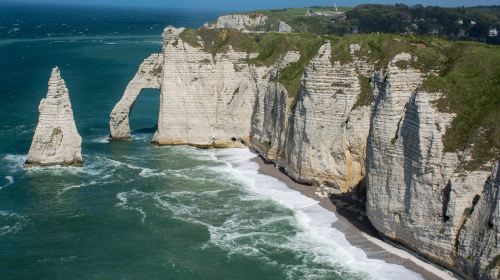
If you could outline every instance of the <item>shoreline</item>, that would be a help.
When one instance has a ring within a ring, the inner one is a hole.
[[[271,163],[266,162],[259,154],[252,150],[250,150],[258,156],[251,160],[259,165],[258,173],[273,177],[283,182],[290,188],[299,192],[308,197],[318,201],[320,206],[336,215],[337,221],[332,224],[332,226],[343,233],[350,244],[363,250],[369,258],[382,260],[388,263],[401,265],[407,269],[418,273],[425,279],[435,280],[446,279],[461,279],[455,274],[449,271],[439,267],[416,256],[412,253],[397,247],[383,240],[371,224],[361,208],[356,203],[356,201],[342,195],[323,198],[318,198],[315,193],[315,187],[299,183],[277,168]]]

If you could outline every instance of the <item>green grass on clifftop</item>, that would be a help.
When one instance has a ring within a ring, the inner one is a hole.
[[[463,150],[467,148],[471,150],[472,160],[465,163],[464,168],[471,170],[475,170],[488,160],[495,159],[500,159],[500,47],[464,42],[447,48],[446,58],[438,75],[432,75],[425,81],[424,88],[430,91],[441,91],[444,95],[436,104],[440,111],[456,113],[456,117],[444,136],[444,145],[445,151],[452,151]]]

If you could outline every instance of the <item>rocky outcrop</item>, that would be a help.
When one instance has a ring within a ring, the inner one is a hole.
[[[211,53],[203,46],[208,42],[199,38],[197,44],[185,43],[179,35],[182,29],[167,28],[164,34],[165,41],[162,52],[156,60],[162,64],[159,83],[161,99],[158,129],[152,141],[161,145],[186,144],[203,147],[225,147],[250,146],[265,158],[273,162],[296,180],[319,186],[328,187],[331,192],[348,192],[366,186],[367,213],[372,223],[381,234],[414,250],[425,257],[471,278],[495,279],[498,272],[499,237],[498,220],[498,170],[488,179],[491,174],[485,171],[466,171],[460,166],[464,153],[444,152],[443,137],[456,115],[438,111],[435,105],[441,94],[424,90],[422,85],[426,75],[411,66],[417,59],[408,53],[400,53],[378,70],[358,44],[348,45],[342,61],[333,58],[341,51],[326,41],[306,65],[297,94],[292,93],[280,82],[280,77],[289,65],[296,65],[302,58],[302,54],[295,50],[286,52],[271,65],[248,62],[259,55],[229,47],[222,52]]]
[[[140,65],[139,69],[132,80],[129,83],[124,94],[111,113],[110,120],[110,137],[112,140],[123,139],[129,139],[131,136],[129,124],[129,115],[138,96],[142,89],[150,88],[155,89],[159,89],[161,80],[163,55],[157,54],[152,54]]]
[[[283,21],[279,21],[278,28],[278,32],[285,33],[293,32],[293,31],[292,27],[285,22]]]
[[[463,267],[469,276],[476,279],[499,279],[500,277],[500,207],[500,162],[497,162],[490,177],[487,180],[481,193],[474,196],[471,204],[464,211],[463,215],[464,220],[462,225],[459,229],[460,233],[456,242],[457,263],[459,267]]]
[[[240,30],[244,30],[248,31],[260,26],[264,25],[268,19],[268,17],[264,15],[258,14],[232,14],[230,15],[225,15],[219,17],[215,26],[217,28],[230,28]]]
[[[64,81],[61,77],[59,69],[56,67],[52,71],[48,86],[48,92],[46,98],[42,99],[39,106],[39,119],[25,165],[25,167],[58,165],[69,166],[67,165],[81,166],[83,163],[81,152],[81,144],[82,140],[77,130],[74,119],[68,91]]]

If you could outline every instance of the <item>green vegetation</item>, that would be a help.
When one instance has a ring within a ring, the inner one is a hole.
[[[274,64],[278,59],[283,57],[289,51],[297,51],[301,54],[298,62],[292,63],[282,70],[278,79],[285,87],[291,96],[296,96],[299,90],[301,78],[305,68],[309,62],[317,53],[319,48],[325,41],[321,38],[313,34],[307,33],[296,34],[272,33],[243,33],[236,30],[228,29],[221,29],[199,30],[186,29],[181,35],[181,39],[193,47],[202,47],[198,40],[203,41],[204,50],[214,56],[218,53],[226,51],[229,46],[238,51],[244,51],[250,53],[259,53],[258,57],[248,60],[249,64],[270,66]]]
[[[356,57],[362,57],[368,61],[375,64],[377,69],[383,69],[398,54],[405,52],[410,54],[416,58],[412,61],[406,62],[399,62],[395,65],[405,70],[409,65],[425,72],[435,69],[441,65],[445,52],[448,51],[444,46],[453,46],[452,42],[430,37],[411,35],[378,34],[374,33],[372,34],[366,34],[339,36],[324,36],[322,37],[331,41],[332,45],[332,62],[338,61],[342,64],[349,63],[354,61],[349,49],[351,44],[359,44],[360,50],[354,53]]]
[[[389,5],[374,5],[369,4],[357,6],[346,13],[348,20],[346,24],[358,26],[359,32],[366,33],[375,32],[394,33],[417,34],[423,35],[430,34],[438,35],[450,39],[462,39],[482,41],[493,43],[500,43],[499,38],[489,38],[488,33],[490,27],[500,27],[500,6],[448,8],[421,5],[409,6],[403,4]]]
[[[369,106],[373,100],[373,88],[371,84],[371,80],[370,78],[363,75],[358,75],[358,79],[360,84],[361,90],[361,91],[356,102],[353,107],[353,110],[359,107],[364,106]]]
[[[439,75],[432,75],[424,82],[424,89],[431,91],[439,91],[443,93],[443,97],[436,102],[438,109],[443,112],[449,112],[457,114],[444,137],[444,147],[446,152],[450,152],[470,148],[472,153],[472,160],[464,164],[464,169],[475,170],[489,159],[500,159],[500,48],[486,45],[467,43],[457,43],[451,47],[447,47],[448,52],[445,54],[445,58],[442,62]]]
[[[308,9],[312,12],[330,12],[335,11],[333,7],[294,8],[256,11],[258,13],[267,15],[269,19],[265,26],[261,26],[258,30],[277,31],[278,21],[285,21],[297,32],[309,32],[317,34],[329,34],[342,35],[360,33],[382,33],[405,34],[426,35],[430,34],[444,38],[451,39],[472,40],[496,44],[500,44],[500,36],[494,37],[488,36],[490,28],[500,29],[500,6],[448,8],[418,5],[408,6],[403,4],[387,5],[366,4],[351,8],[339,8],[340,13],[321,16],[305,16]]]
[[[485,269],[488,271],[494,268],[500,268],[500,255],[496,255],[488,265]]]
[[[472,202],[472,206],[464,209],[464,215],[466,218],[466,219],[470,217],[470,216],[473,212],[480,198],[480,196],[479,195],[475,195]]]

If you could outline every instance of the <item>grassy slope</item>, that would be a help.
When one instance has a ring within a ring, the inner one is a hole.
[[[200,46],[195,39],[199,36],[204,42],[206,52],[214,54],[225,51],[230,44],[236,50],[259,53],[258,57],[247,62],[251,64],[271,65],[289,50],[301,51],[301,58],[297,63],[293,63],[281,71],[279,81],[285,86],[291,97],[296,97],[299,91],[301,78],[305,68],[323,43],[330,42],[332,46],[332,62],[350,63],[353,59],[349,53],[349,45],[354,43],[361,44],[361,50],[355,54],[361,56],[375,64],[378,69],[383,69],[396,54],[403,52],[410,52],[416,59],[406,65],[397,65],[401,67],[411,66],[420,69],[426,74],[435,69],[439,75],[429,75],[424,84],[424,89],[431,91],[439,91],[443,93],[443,97],[435,103],[440,111],[453,112],[457,114],[444,138],[445,151],[455,151],[471,148],[473,160],[463,166],[468,169],[477,169],[489,159],[500,159],[500,47],[470,42],[453,42],[432,37],[383,34],[367,34],[343,36],[319,36],[309,33],[266,33],[260,34],[242,33],[235,30],[222,29],[218,30],[186,30],[181,36],[185,41],[193,46]],[[355,106],[369,105],[372,101],[369,78],[360,76],[359,78],[362,85],[362,93]]]
[[[304,16],[309,8],[285,8],[287,9],[264,10],[260,10],[255,12],[267,15],[269,19],[265,26],[262,27],[263,30],[277,30],[278,22],[280,21],[284,21],[291,25],[296,32],[308,32],[318,34],[325,34],[330,33],[330,17],[312,16],[313,17]],[[334,7],[319,7],[317,8],[311,8],[310,11],[334,11]],[[339,10],[346,11],[352,8],[346,7],[339,7]]]

